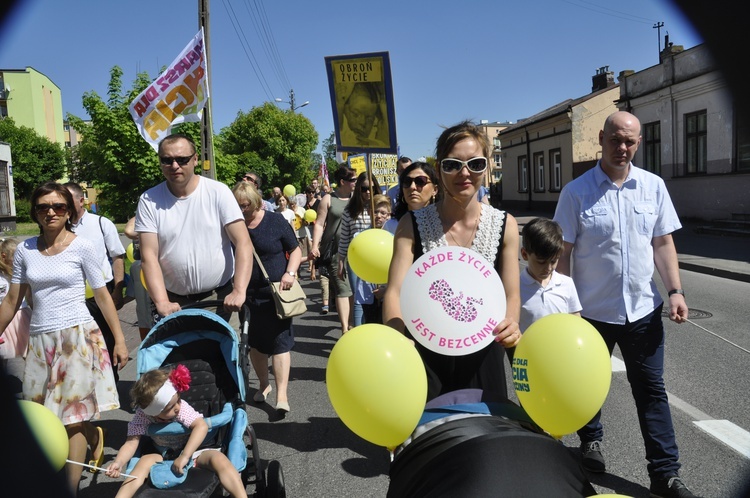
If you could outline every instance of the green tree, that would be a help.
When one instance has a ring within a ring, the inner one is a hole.
[[[140,135],[130,114],[128,107],[130,103],[151,81],[146,72],[138,74],[131,90],[123,91],[122,69],[116,66],[111,69],[106,102],[94,91],[83,94],[83,106],[90,117],[90,124],[73,115],[68,115],[69,123],[84,136],[74,153],[78,160],[77,176],[100,191],[98,198],[100,210],[118,221],[125,221],[134,214],[139,194],[163,180],[155,151]]]
[[[329,178],[333,178],[333,175],[338,167],[338,162],[336,156],[336,149],[335,134],[332,130],[329,137],[323,140],[322,143],[323,157],[325,157],[329,176]]]
[[[312,154],[318,143],[318,135],[313,125],[305,116],[289,111],[283,111],[272,104],[266,102],[263,106],[255,107],[248,112],[239,111],[236,120],[221,131],[215,143],[217,151],[223,154],[227,174],[231,168],[235,168],[235,180],[242,173],[249,170],[255,171],[261,176],[268,187],[292,184],[300,191],[301,187],[308,184],[316,174],[311,167]]]
[[[13,168],[13,176],[14,190],[16,199],[29,199],[34,189],[46,181],[61,179],[66,171],[66,156],[61,146],[40,135],[33,128],[22,126],[17,126],[11,117],[0,119],[0,141],[10,143]]]

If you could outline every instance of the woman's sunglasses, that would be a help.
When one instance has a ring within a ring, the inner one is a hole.
[[[415,177],[406,177],[402,182],[402,188],[410,188],[413,182],[419,190],[424,187],[428,184],[432,183],[429,178],[430,177],[424,176],[419,176]]]
[[[448,174],[452,174],[460,171],[465,165],[471,173],[481,173],[485,171],[487,167],[487,158],[483,157],[476,157],[466,161],[450,158],[443,159],[440,164],[442,172]]]
[[[55,203],[53,204],[36,204],[34,208],[35,212],[39,215],[46,215],[51,208],[57,216],[62,216],[68,212],[68,208],[67,204],[63,203]]]
[[[372,188],[368,186],[361,186],[360,189],[362,193],[372,193]]]

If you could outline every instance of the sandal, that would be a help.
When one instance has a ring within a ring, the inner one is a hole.
[[[95,467],[101,467],[103,462],[104,456],[104,432],[102,428],[97,426],[96,429],[98,433],[98,441],[96,449],[92,449],[91,456],[92,460],[89,460],[89,465]],[[87,470],[92,473],[98,473],[100,470],[89,467]],[[98,452],[98,457],[96,456]]]

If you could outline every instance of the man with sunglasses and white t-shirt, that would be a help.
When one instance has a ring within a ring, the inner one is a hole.
[[[252,246],[241,210],[229,188],[222,183],[195,174],[197,159],[195,144],[187,135],[176,134],[166,137],[159,145],[158,154],[165,181],[141,195],[137,208],[135,230],[140,234],[142,269],[153,304],[156,320],[180,310],[183,305],[211,298],[223,300],[225,313],[239,310],[245,301],[247,287],[252,268]]]

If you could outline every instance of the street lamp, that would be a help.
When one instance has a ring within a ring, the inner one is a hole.
[[[284,101],[280,98],[276,98],[274,99],[276,102],[283,103],[281,102],[290,104],[290,108],[291,112],[293,112],[297,109],[307,106],[309,103],[309,101],[305,101],[305,102],[298,106],[295,106],[295,101],[294,92],[292,88],[290,91],[290,100],[288,101]]]

